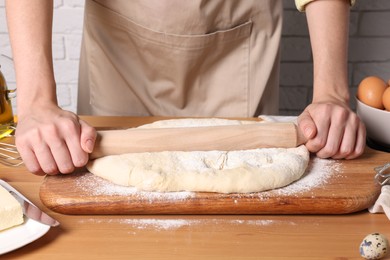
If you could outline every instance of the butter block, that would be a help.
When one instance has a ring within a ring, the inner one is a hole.
[[[24,221],[23,215],[23,211],[22,207],[18,201],[6,190],[2,187],[0,185],[0,231],[3,230],[10,228],[14,226],[22,224]]]

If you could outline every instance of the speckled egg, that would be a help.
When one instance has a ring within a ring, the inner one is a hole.
[[[368,259],[380,259],[386,255],[388,250],[388,242],[387,238],[383,235],[378,233],[374,233],[367,235],[363,240],[360,246],[360,253],[363,258]]]

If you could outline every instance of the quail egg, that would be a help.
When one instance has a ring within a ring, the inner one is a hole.
[[[373,233],[371,234],[370,234],[365,237],[360,245],[360,253],[363,258],[368,259],[380,259],[384,257],[387,253],[388,247],[389,246],[387,238],[383,235],[379,233]]]

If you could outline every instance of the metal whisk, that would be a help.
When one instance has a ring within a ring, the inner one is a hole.
[[[376,173],[375,178],[378,183],[383,186],[383,185],[390,184],[390,162],[382,166],[379,166],[375,168]]]
[[[0,163],[5,164],[3,165],[11,166],[15,167],[21,165],[23,162],[15,146],[15,145],[2,142],[0,142]]]
[[[15,167],[21,165],[23,162],[17,150],[15,145],[7,142],[0,142],[0,163],[9,166]],[[7,135],[2,134],[1,138],[0,139],[4,137],[11,136],[11,135],[15,128],[12,126],[7,126],[7,130],[8,128],[9,130]],[[1,132],[5,133],[4,129],[1,129],[2,131]],[[2,128],[6,127],[2,126]]]

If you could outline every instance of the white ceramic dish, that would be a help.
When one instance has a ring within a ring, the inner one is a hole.
[[[43,224],[31,219],[27,218],[23,224],[0,232],[0,255],[4,254],[24,246],[36,240],[46,234],[51,227]]]
[[[390,147],[390,113],[389,111],[377,109],[369,106],[360,101],[356,98],[357,104],[356,102],[356,107],[357,113],[360,118],[364,123],[366,127],[368,137],[378,143],[386,147]]]

